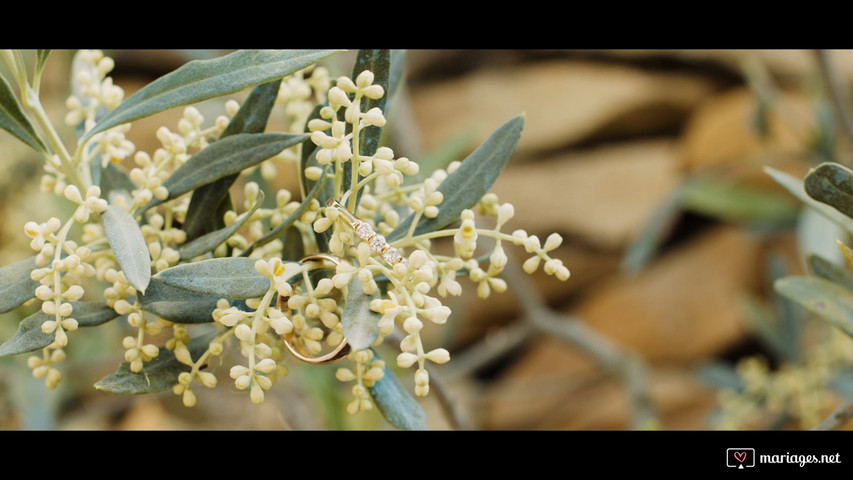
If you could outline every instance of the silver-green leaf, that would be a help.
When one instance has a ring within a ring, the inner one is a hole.
[[[804,180],[804,187],[809,196],[823,203],[830,205],[849,218],[853,218],[853,171],[839,164],[827,162],[810,169]]]
[[[259,191],[258,199],[251,209],[240,216],[230,225],[226,227],[204,235],[182,245],[179,252],[182,259],[191,259],[197,256],[202,255],[215,249],[238,231],[261,205],[264,199],[264,195],[263,191]]]
[[[221,213],[232,208],[229,189],[240,174],[231,174],[194,190],[187,211],[183,229],[187,235],[187,239],[191,240],[224,227]],[[220,139],[239,133],[263,133],[266,127],[270,113],[278,96],[281,83],[281,78],[255,87],[241,106],[221,135]]]
[[[842,285],[853,292],[853,274],[847,269],[838,266],[816,254],[808,254],[806,260],[810,270],[814,275]]]
[[[853,338],[853,293],[842,286],[833,282],[821,278],[790,276],[778,280],[774,283],[774,287],[777,292],[809,310],[843,331]]]
[[[788,223],[795,219],[799,209],[799,204],[785,194],[740,184],[733,184],[729,181],[709,175],[695,177],[687,182],[681,200],[681,206],[687,210],[733,222],[740,222],[758,225],[776,225]]]
[[[0,357],[35,351],[44,348],[54,342],[55,332],[48,334],[43,332],[41,327],[44,322],[55,319],[55,315],[48,315],[40,310],[21,321],[15,334],[7,341],[0,345]],[[72,313],[71,317],[77,320],[79,326],[97,326],[112,320],[120,316],[103,302],[72,302]]]
[[[145,394],[159,392],[170,388],[177,383],[178,376],[183,372],[190,371],[190,366],[180,363],[171,350],[161,348],[157,357],[144,365],[142,373],[135,373],[131,371],[129,362],[121,363],[117,371],[101,379],[94,385],[96,389],[116,394]],[[197,360],[207,349],[216,332],[212,332],[193,339],[187,347],[193,360]]]
[[[174,107],[196,103],[208,99],[232,93],[289,75],[337,52],[333,50],[244,50],[235,52],[217,59],[192,61],[149,84],[124,101],[118,107],[102,118],[86,136],[84,141],[96,134],[112,127],[137,120]]]
[[[370,347],[376,340],[379,334],[379,322],[381,316],[370,309],[370,301],[380,298],[378,292],[368,295],[364,293],[361,282],[358,277],[354,276],[348,287],[346,302],[341,318],[343,333],[353,350],[362,350]]]
[[[101,221],[108,241],[124,274],[131,286],[144,294],[151,277],[151,260],[148,248],[139,226],[133,216],[118,206],[109,205],[106,211],[100,213]]]
[[[242,257],[230,257],[228,258],[217,258],[175,266],[161,271],[154,277],[168,285],[193,292],[234,299],[245,299],[263,297],[270,288],[270,279],[258,273],[254,266],[258,260]],[[286,271],[298,272],[298,263],[286,263]]]
[[[143,208],[149,208],[165,201],[176,198],[195,189],[258,164],[276,155],[286,148],[299,144],[307,138],[307,134],[267,133],[265,134],[235,134],[219,140],[194,155],[171,175],[162,185],[168,190],[168,196],[165,200],[153,199]]]
[[[38,287],[39,283],[31,279],[30,274],[37,267],[34,256],[30,258],[16,262],[0,268],[0,313],[5,313],[16,308],[28,300],[35,296],[35,289]]]
[[[820,213],[827,218],[840,226],[853,235],[853,219],[842,214],[833,208],[810,197],[806,192],[803,181],[784,172],[768,167],[764,167],[764,171],[789,192],[806,205]]]
[[[42,142],[24,113],[11,87],[3,76],[0,76],[0,128],[4,129],[34,149],[39,152],[44,152],[45,148]]]
[[[36,62],[35,73],[37,76],[41,74],[45,66],[51,50],[47,49],[37,49]]]
[[[386,366],[384,370],[384,376],[368,389],[378,408],[388,422],[400,429],[411,430],[426,430],[426,413],[420,405],[402,385],[391,369]],[[382,358],[374,350],[374,359]]]
[[[439,230],[459,219],[462,211],[475,205],[487,192],[502,171],[519,141],[524,124],[524,116],[520,115],[511,119],[500,127],[479,147],[461,163],[461,165],[440,184],[437,190],[443,194],[443,200],[439,206],[439,214],[434,218],[423,218],[415,229],[415,235]],[[416,215],[412,214],[401,222],[386,238],[390,243],[403,238],[409,229]]]
[[[373,108],[378,108],[384,112],[387,101],[390,96],[391,54],[390,50],[378,49],[363,49],[358,51],[353,70],[353,79],[366,70],[370,70],[374,75],[374,84],[382,86],[386,93],[376,101],[365,97],[362,101],[362,111],[367,111]],[[379,146],[382,128],[377,126],[369,126],[362,129],[360,145],[361,155],[369,156],[374,154]]]
[[[126,171],[122,168],[111,162],[104,168],[100,168],[100,162],[92,162],[93,177],[93,181],[100,185],[102,198],[110,200],[117,194],[123,195],[127,198],[131,198],[131,192],[137,188],[132,181]],[[96,168],[98,174],[96,180],[95,175]]]
[[[304,211],[310,204],[313,199],[317,197],[323,185],[326,185],[327,174],[329,170],[328,164],[324,169],[320,179],[315,183],[311,190],[304,198],[300,205],[293,211],[289,217],[277,225],[254,242],[244,251],[240,255],[246,258],[257,248],[275,239],[287,229],[291,227],[294,222],[301,217]]]
[[[208,323],[213,321],[212,315],[220,296],[192,292],[166,284],[157,278],[153,277],[144,296],[140,296],[139,300],[142,309],[155,314],[165,319],[176,323],[187,324],[195,324]]]

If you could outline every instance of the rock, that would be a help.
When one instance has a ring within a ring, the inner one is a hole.
[[[479,421],[484,429],[523,429],[570,430],[591,429],[595,430],[626,429],[631,425],[632,406],[624,385],[618,379],[605,373],[588,357],[554,339],[540,338],[532,343],[525,356],[499,380],[482,392],[467,399],[473,406],[472,411],[480,413]],[[709,428],[705,422],[708,414],[715,406],[715,397],[712,390],[695,378],[689,370],[683,368],[668,367],[651,370],[648,374],[648,392],[662,429],[698,429]]]
[[[760,260],[761,241],[734,227],[719,226],[678,250],[671,251],[634,278],[615,277],[584,297],[572,312],[605,337],[650,361],[693,362],[709,359],[745,336],[745,321],[742,301],[745,295],[757,290],[762,268]]]
[[[689,75],[651,73],[625,66],[581,61],[551,60],[520,65],[512,68],[482,68],[462,77],[420,85],[412,91],[413,112],[423,136],[422,145],[428,151],[467,129],[476,128],[476,141],[472,148],[481,143],[501,124],[515,115],[526,112],[526,125],[517,149],[517,155],[558,148],[579,143],[605,131],[620,134],[647,134],[670,130],[682,120],[689,109],[716,89],[711,82],[701,77]]]
[[[517,215],[510,221],[513,229],[521,228],[532,234],[539,234],[542,241],[552,231],[579,237],[584,241],[603,249],[620,249],[627,245],[647,222],[650,216],[680,180],[681,174],[677,171],[678,149],[674,142],[667,140],[647,140],[602,147],[591,150],[558,155],[546,161],[508,165],[491,190],[498,194],[500,201],[513,203]]]
[[[437,328],[424,328],[424,335],[439,346],[454,349],[481,340],[490,332],[517,319],[518,313],[518,300],[510,283],[507,292],[499,293],[492,291],[488,299],[484,300],[476,297],[476,284],[465,278],[459,280],[463,287],[463,297],[451,297],[442,300],[453,312],[448,321],[448,325]],[[582,294],[584,289],[602,281],[618,271],[621,257],[618,253],[610,253],[570,243],[565,243],[550,253],[555,258],[559,258],[570,269],[571,277],[566,281],[561,281],[553,276],[545,274],[541,268],[532,275],[521,273],[523,279],[528,282],[543,299],[551,304],[562,304],[574,295]],[[511,261],[520,265],[527,257],[522,247],[504,247]],[[453,331],[453,344],[446,344],[449,330]]]
[[[734,166],[751,170],[755,176],[767,177],[761,173],[761,167],[768,164],[777,163],[776,159],[794,156],[800,156],[806,152],[812,137],[812,130],[814,123],[814,106],[804,94],[796,92],[786,92],[773,103],[768,119],[768,136],[762,139],[754,125],[758,103],[754,93],[742,86],[710,97],[695,110],[687,122],[682,137],[682,157],[685,168],[691,171],[709,169],[723,165]]]
[[[818,65],[814,50],[773,49],[769,50],[735,49],[722,50],[643,50],[595,51],[601,55],[608,55],[620,58],[641,58],[664,57],[678,58],[688,61],[710,61],[718,63],[738,72],[742,71],[745,64],[749,62],[758,62],[770,73],[781,81],[795,81],[799,82],[815,75],[818,70]],[[853,53],[849,50],[830,50],[831,59],[839,72],[853,82]]]

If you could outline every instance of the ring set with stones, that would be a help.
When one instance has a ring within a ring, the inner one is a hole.
[[[358,237],[367,243],[373,251],[379,254],[388,264],[393,265],[405,261],[399,250],[390,246],[382,235],[376,233],[368,223],[364,222],[347,210],[337,201],[330,199],[327,203],[328,206],[336,208],[345,218]]]

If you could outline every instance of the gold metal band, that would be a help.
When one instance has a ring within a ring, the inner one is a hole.
[[[318,365],[333,363],[347,356],[351,352],[351,347],[345,337],[339,345],[331,352],[318,357],[311,356],[309,352],[306,352],[298,342],[293,342],[294,337],[293,333],[283,335],[285,348],[296,358],[306,363]],[[336,256],[324,253],[317,253],[301,258],[300,262],[304,263],[309,262],[329,262],[336,266],[345,260]],[[287,303],[288,297],[277,295],[276,307],[289,317],[291,316],[291,311]],[[316,268],[323,268],[322,264]],[[297,343],[295,347],[293,343]]]

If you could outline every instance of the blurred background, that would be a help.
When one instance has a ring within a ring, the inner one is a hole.
[[[389,114],[389,144],[397,154],[419,162],[461,160],[506,120],[524,111],[527,119],[518,149],[493,189],[501,201],[514,204],[516,216],[507,227],[544,237],[558,231],[565,240],[555,253],[572,272],[566,283],[540,272],[530,276],[517,268],[506,273],[510,291],[480,301],[471,282],[462,281],[466,294],[449,302],[454,312],[448,324],[429,333],[431,340],[451,351],[451,362],[434,370],[432,393],[422,401],[431,428],[554,430],[654,428],[663,430],[811,428],[853,393],[852,383],[842,372],[820,385],[809,383],[816,349],[831,341],[853,351],[824,325],[775,295],[771,283],[780,276],[805,273],[804,252],[815,251],[841,262],[834,240],[841,234],[809,213],[762,170],[767,165],[800,178],[819,161],[847,159],[850,145],[836,116],[817,52],[792,50],[674,51],[415,50],[407,52],[406,81]],[[216,370],[221,385],[211,391],[197,386],[198,406],[188,410],[171,391],[140,397],[110,395],[91,387],[122,360],[121,340],[128,327],[114,323],[71,335],[60,388],[50,392],[26,367],[26,355],[0,359],[0,429],[296,429],[391,428],[378,414],[346,415],[349,387],[334,379],[334,367],[292,367],[290,375],[276,384],[259,407],[233,388],[225,367]],[[0,185],[0,263],[7,264],[30,255],[22,225],[31,219],[42,222],[68,206],[38,193],[40,159],[5,132],[0,132],[3,174]],[[114,83],[125,89],[125,99],[143,85],[191,60],[220,56],[222,51],[106,51],[115,60]],[[72,52],[55,51],[48,63],[42,99],[61,126]],[[135,123],[129,136],[139,150],[154,151],[158,125],[174,127],[182,112],[177,109]],[[827,51],[831,75],[847,88],[853,78],[853,51]],[[34,306],[0,315],[0,340],[8,339]],[[329,60],[332,77],[350,73],[354,51]],[[210,121],[222,112],[223,98],[198,107]],[[290,172],[281,168],[281,185],[298,192]],[[522,249],[507,248],[511,261],[518,265],[526,258]],[[405,386],[412,383],[409,370],[401,375]]]

